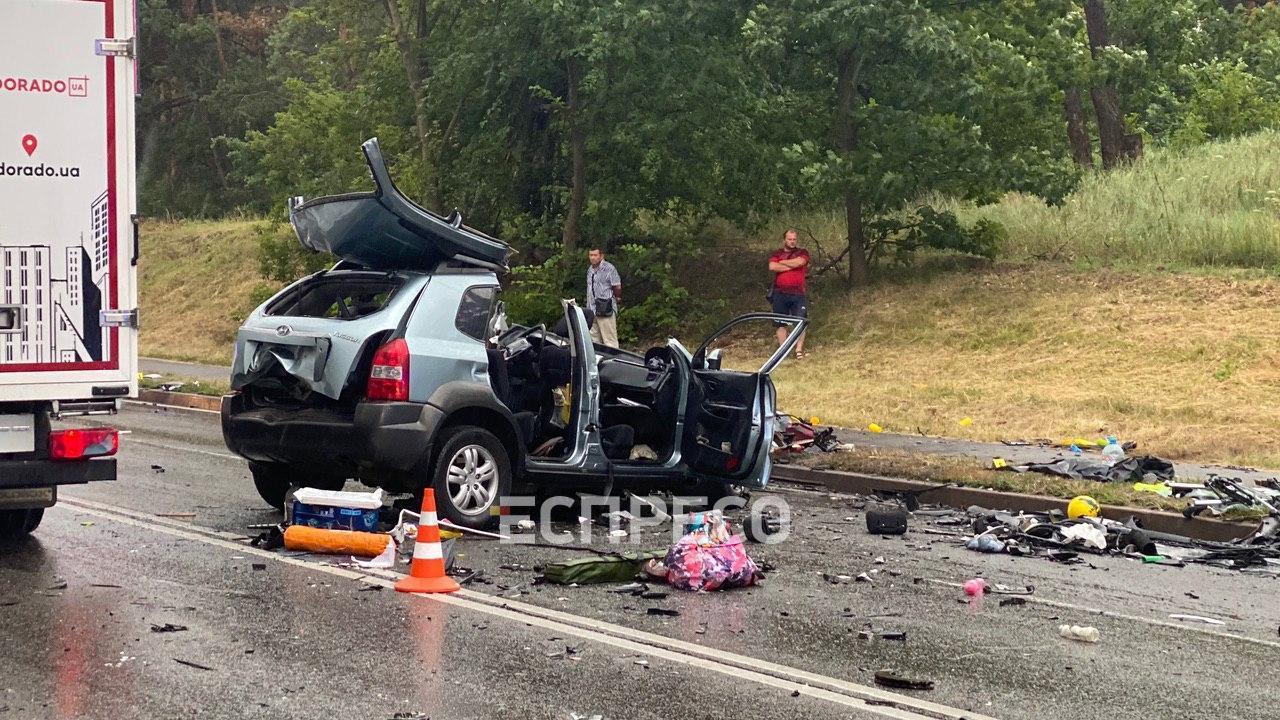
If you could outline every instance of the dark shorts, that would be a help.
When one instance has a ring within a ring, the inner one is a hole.
[[[795,294],[783,293],[775,290],[772,295],[772,309],[775,314],[785,315],[803,318],[807,318],[807,296],[802,294]],[[775,323],[778,327],[783,327],[783,324]]]

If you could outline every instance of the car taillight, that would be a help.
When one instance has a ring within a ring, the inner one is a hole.
[[[119,446],[119,435],[117,430],[112,428],[97,428],[95,429],[72,429],[52,431],[49,436],[49,453],[52,460],[70,460],[115,455]]]
[[[406,341],[400,337],[382,346],[375,353],[366,392],[366,398],[370,400],[399,401],[407,401],[409,397],[409,354]]]

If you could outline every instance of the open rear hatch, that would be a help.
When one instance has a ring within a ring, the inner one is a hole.
[[[319,399],[315,395],[354,406],[354,398],[361,393],[373,351],[401,322],[428,279],[426,275],[380,271],[337,271],[320,272],[291,285],[252,313],[239,330],[231,379],[232,390],[242,390],[251,385],[263,396],[279,401],[310,405]]]
[[[507,260],[512,249],[503,242],[462,224],[461,216],[456,210],[447,218],[428,211],[409,200],[394,186],[376,139],[366,140],[362,146],[376,189],[370,193],[355,193],[323,197],[304,202],[301,196],[289,199],[290,220],[302,244],[313,251],[327,252],[371,270],[404,270],[431,271],[442,261],[452,261],[503,272],[508,269]]]

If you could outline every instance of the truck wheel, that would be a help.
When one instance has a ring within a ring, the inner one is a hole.
[[[346,478],[320,475],[307,469],[283,464],[250,462],[249,467],[257,492],[267,504],[279,510],[283,510],[285,498],[293,485],[312,487],[323,490],[341,490],[346,482]]]
[[[33,532],[41,523],[44,511],[43,507],[34,509],[18,509],[0,510],[0,540],[13,541]]]
[[[496,524],[498,518],[490,512],[500,498],[509,494],[512,481],[511,462],[505,447],[495,435],[479,427],[465,425],[447,428],[442,434],[433,472],[432,485],[436,497],[438,510],[450,521],[461,526],[478,529]]]

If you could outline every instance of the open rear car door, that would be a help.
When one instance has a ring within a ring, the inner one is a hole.
[[[790,352],[808,324],[807,319],[764,313],[753,313],[736,318],[712,334],[693,354],[690,361],[692,374],[685,417],[682,451],[689,466],[695,473],[749,487],[762,487],[767,483],[770,469],[770,441],[772,437],[775,409],[775,390],[769,374]],[[789,328],[788,336],[756,370],[726,369],[724,363],[728,353],[748,354],[773,337],[775,325]],[[733,341],[745,329],[753,330],[750,336],[757,341],[746,347]]]

